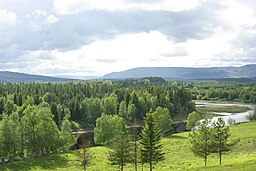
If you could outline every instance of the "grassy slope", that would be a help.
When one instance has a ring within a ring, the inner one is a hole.
[[[253,137],[256,137],[256,122],[250,122],[237,125],[231,127],[232,139],[240,138],[241,140],[234,150],[228,153],[223,156],[223,165],[219,167],[218,159],[216,154],[209,156],[208,166],[204,168],[203,164],[203,159],[194,157],[192,153],[189,150],[188,133],[183,133],[175,134],[162,140],[164,146],[164,150],[166,154],[166,160],[157,164],[154,169],[159,171],[180,170],[225,170],[236,171],[244,170],[248,171],[252,170],[256,170],[256,147],[253,146]],[[75,165],[75,161],[76,157],[74,153],[70,153],[68,154],[54,155],[46,157],[35,159],[27,159],[23,161],[19,161],[6,164],[0,164],[0,170],[8,170],[12,171],[21,170],[36,170],[41,171],[46,170],[73,171],[77,171],[82,169]],[[107,156],[109,149],[106,147],[95,147],[90,149],[93,159],[88,170],[91,171],[101,171],[99,170],[109,171],[118,170],[118,167],[110,165],[107,160]],[[134,170],[132,165],[128,164],[125,168],[125,170]],[[145,165],[143,170],[148,170],[147,164]],[[141,167],[138,168],[141,170]]]

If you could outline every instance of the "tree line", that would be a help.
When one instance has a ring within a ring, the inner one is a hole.
[[[47,102],[50,106],[54,121],[59,127],[64,117],[64,110],[68,109],[70,112],[71,121],[77,122],[84,128],[94,128],[96,125],[96,119],[103,114],[116,114],[124,118],[127,123],[131,123],[135,120],[141,122],[145,116],[150,110],[155,111],[157,107],[167,108],[171,117],[175,120],[184,120],[190,112],[195,110],[195,106],[192,100],[191,94],[189,90],[182,87],[178,87],[170,88],[169,84],[158,85],[149,81],[141,85],[141,83],[135,83],[126,87],[118,81],[117,83],[109,81],[89,81],[91,82],[79,83],[17,83],[19,84],[4,83],[0,84],[0,118],[3,113],[9,114],[13,112],[18,108],[22,108],[23,104],[29,103],[36,106],[43,102]]]
[[[182,82],[183,86],[190,89],[192,94],[192,99],[195,100],[217,100],[228,101],[237,102],[252,103],[256,103],[256,83],[252,82],[237,82],[231,81],[227,82],[219,81],[190,81],[185,82]]]

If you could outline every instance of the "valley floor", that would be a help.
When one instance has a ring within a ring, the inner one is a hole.
[[[239,143],[234,150],[223,155],[223,163],[220,167],[217,154],[214,154],[209,157],[208,165],[205,169],[203,158],[196,158],[189,149],[188,132],[175,134],[162,139],[166,159],[156,165],[154,170],[158,171],[181,170],[212,170],[216,171],[220,170],[231,171],[242,171],[240,170],[251,171],[256,170],[256,122],[250,122],[246,123],[242,123],[231,127],[231,139],[240,139]],[[42,171],[51,171],[55,170],[60,171],[78,171],[82,170],[82,167],[78,166],[76,155],[77,151],[70,153],[47,156],[43,157],[12,162],[7,164],[0,164],[0,171],[25,171],[29,170]],[[109,148],[105,147],[94,147],[90,149],[92,160],[87,170],[90,171],[109,171],[118,170],[118,167],[110,164],[107,159]],[[125,166],[124,170],[130,171],[134,170],[133,165],[130,164]],[[144,164],[144,170],[148,170],[148,166]],[[142,169],[140,164],[138,170],[142,170]]]

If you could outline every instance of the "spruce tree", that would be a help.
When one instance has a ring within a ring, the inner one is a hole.
[[[141,135],[141,142],[140,140],[141,148],[141,158],[143,163],[148,163],[150,167],[150,171],[154,170],[153,169],[153,165],[157,164],[157,162],[164,160],[164,154],[162,151],[163,146],[162,145],[160,142],[161,138],[161,133],[160,129],[156,125],[154,117],[152,113],[147,113],[146,117],[144,120],[145,124],[142,130]]]

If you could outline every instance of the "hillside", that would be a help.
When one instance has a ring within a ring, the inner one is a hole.
[[[256,64],[251,64],[253,65],[247,65],[239,67],[223,67],[201,68],[197,68],[175,67],[144,67],[131,69],[124,71],[119,72],[115,72],[107,74],[102,77],[104,79],[116,79],[135,78],[152,77],[150,76],[160,77],[168,79],[183,80],[189,80],[194,79],[192,80],[203,79],[213,79],[234,78],[251,78],[256,77]]]
[[[155,171],[184,170],[206,170],[223,171],[227,170],[238,171],[242,170],[253,171],[256,167],[256,147],[254,143],[256,139],[255,131],[256,127],[256,122],[249,122],[236,125],[231,127],[231,139],[236,139],[240,138],[240,141],[233,151],[223,154],[223,163],[220,167],[217,154],[210,155],[208,162],[208,166],[204,169],[204,163],[202,158],[196,158],[189,149],[189,144],[188,133],[180,133],[161,139],[164,146],[165,157],[165,161],[161,162],[155,166]],[[52,155],[39,158],[21,160],[5,164],[0,164],[0,170],[5,171],[14,171],[18,170],[23,171],[31,170],[44,171],[48,170],[71,171],[77,171],[81,170],[81,167],[77,166],[76,159],[77,150],[71,153]],[[90,171],[109,171],[118,170],[117,166],[110,165],[107,159],[108,152],[111,148],[99,146],[90,149],[93,160],[91,162],[87,170]],[[123,169],[129,171],[134,170],[133,165],[129,164]],[[148,170],[148,166],[144,164],[144,170]],[[141,170],[141,164],[137,170]]]
[[[49,77],[48,76],[32,75],[28,74],[20,73],[5,71],[0,71],[0,82],[58,82],[69,81],[70,79],[61,78]]]

